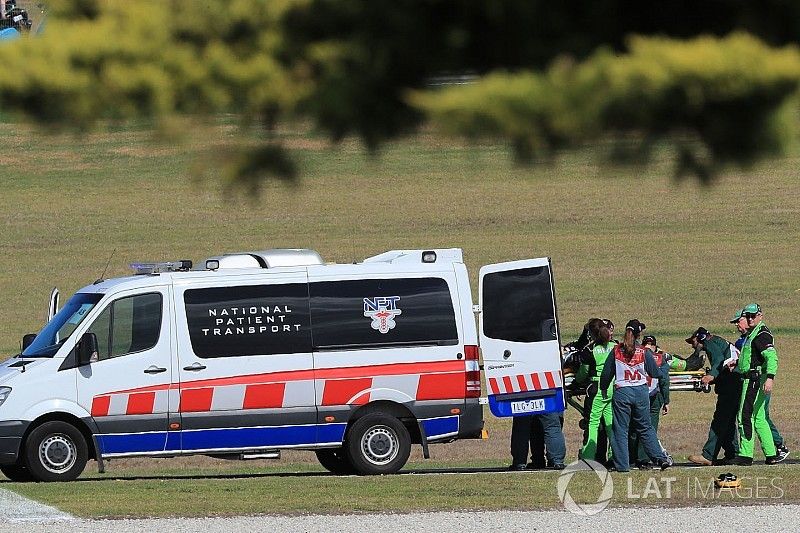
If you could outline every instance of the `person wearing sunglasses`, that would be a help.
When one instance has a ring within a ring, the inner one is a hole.
[[[763,320],[762,308],[757,304],[753,303],[744,307],[742,315],[747,319],[748,333],[741,350],[736,369],[743,377],[742,388],[739,410],[737,417],[740,441],[739,452],[734,462],[741,466],[750,466],[753,461],[756,435],[766,459],[766,464],[775,464],[781,460],[777,452],[772,433],[766,418],[766,397],[772,393],[778,366],[778,359],[773,337]]]

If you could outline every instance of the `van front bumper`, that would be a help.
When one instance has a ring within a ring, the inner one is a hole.
[[[30,423],[29,421],[14,420],[9,421],[4,421],[0,422],[0,465],[14,464],[17,461],[23,437]]]

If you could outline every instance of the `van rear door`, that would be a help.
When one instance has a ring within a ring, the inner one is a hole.
[[[558,412],[565,409],[559,333],[550,258],[541,258],[488,265],[480,268],[479,293],[480,314],[479,327],[489,404],[492,414],[501,417]]]

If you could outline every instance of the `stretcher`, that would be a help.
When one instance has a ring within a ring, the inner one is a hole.
[[[711,385],[704,385],[700,380],[708,373],[704,370],[698,370],[696,371],[678,371],[669,373],[670,385],[670,391],[688,391],[709,393],[711,390]],[[564,381],[567,403],[581,413],[583,413],[583,404],[577,399],[586,395],[586,386],[589,383],[578,385],[574,384],[575,372],[565,368],[564,375]]]

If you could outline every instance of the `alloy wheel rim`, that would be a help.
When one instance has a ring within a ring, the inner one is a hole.
[[[389,463],[396,458],[399,452],[399,441],[396,433],[390,427],[381,425],[373,427],[365,434],[361,441],[361,446],[364,457],[372,464],[380,466],[385,465]]]
[[[41,443],[39,447],[39,457],[42,465],[48,472],[59,474],[69,470],[75,464],[77,457],[77,452],[76,447],[72,439],[65,435],[61,434],[56,434],[50,436]]]

